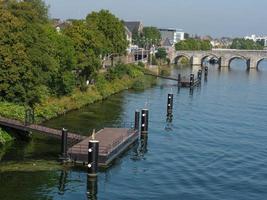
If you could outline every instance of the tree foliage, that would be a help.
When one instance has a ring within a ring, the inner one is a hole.
[[[157,59],[166,59],[167,55],[166,49],[164,48],[158,48],[158,49],[155,55]]]
[[[242,38],[238,38],[234,39],[230,48],[233,49],[238,49],[255,50],[263,50],[264,46],[264,44],[260,42],[254,42],[253,40],[249,40]]]
[[[12,0],[8,1],[0,1],[0,101],[18,102],[32,106],[51,96],[59,96],[71,94],[75,87],[80,84],[85,84],[88,79],[100,69],[101,65],[101,60],[106,54],[115,53],[123,54],[127,46],[125,31],[124,27],[121,21],[112,14],[107,11],[103,10],[89,14],[85,20],[75,20],[63,31],[57,32],[52,25],[48,16],[48,8],[42,0],[29,0],[19,1]]]
[[[75,51],[75,56],[77,60],[76,71],[77,71],[81,81],[85,81],[86,80],[95,72],[100,68],[100,56],[103,52],[105,39],[103,34],[95,28],[96,29],[89,29],[87,25],[84,20],[78,20],[74,22],[73,22],[71,26],[69,26],[64,30],[64,34],[69,37],[72,41],[74,45]]]
[[[160,45],[161,37],[160,31],[155,27],[144,27],[143,30],[144,31],[140,34],[134,33],[133,35],[133,39],[138,46],[144,48],[149,48],[153,45],[158,46]]]
[[[175,44],[175,49],[178,50],[211,50],[212,48],[212,44],[211,46],[210,41],[206,40],[203,40],[190,38],[188,39],[187,39],[183,41],[181,41]]]
[[[86,22],[89,29],[96,29],[102,33],[104,37],[104,53],[112,54],[113,53],[124,54],[126,49],[128,45],[127,39],[126,38],[125,29],[122,21],[112,14],[107,10],[101,10],[98,12],[93,12],[86,17]]]

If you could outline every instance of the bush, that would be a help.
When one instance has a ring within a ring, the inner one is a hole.
[[[143,68],[145,67],[145,64],[143,62],[139,61],[138,63],[138,67],[139,66]]]
[[[5,117],[12,119],[17,119],[23,121],[24,121],[25,113],[25,107],[22,105],[18,105],[14,103],[2,102],[0,102],[0,116]]]
[[[35,121],[38,123],[42,122],[46,120],[54,118],[60,115],[64,114],[68,111],[80,108],[96,101],[106,98],[111,95],[119,92],[125,89],[132,88],[139,89],[143,89],[152,85],[153,80],[157,80],[152,77],[143,76],[143,71],[145,70],[138,66],[134,65],[121,65],[113,71],[113,75],[118,73],[120,74],[118,77],[114,76],[114,80],[107,80],[107,73],[102,73],[98,74],[95,78],[96,82],[94,86],[89,86],[87,90],[83,92],[78,87],[73,91],[71,95],[58,98],[59,97],[51,97],[47,99],[41,103],[35,106]],[[19,120],[23,122],[25,114],[25,109],[23,105],[17,105],[13,103],[0,102],[0,116]]]
[[[0,128],[0,145],[2,145],[8,142],[13,140],[13,138],[6,132]]]

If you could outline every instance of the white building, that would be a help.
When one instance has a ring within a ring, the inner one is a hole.
[[[185,33],[181,30],[176,29],[172,28],[160,28],[159,30],[161,34],[162,43],[169,43],[173,46],[174,45],[178,42],[185,39]]]
[[[254,34],[250,36],[245,36],[244,39],[247,39],[255,41],[253,42],[260,41],[264,40],[264,44],[265,48],[267,45],[267,36],[257,36]]]

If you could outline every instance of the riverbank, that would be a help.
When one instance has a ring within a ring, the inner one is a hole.
[[[144,73],[144,69],[138,66],[134,67],[132,66],[128,66],[128,71],[119,75],[113,73],[109,73],[109,77],[107,78],[107,73],[98,74],[96,84],[88,86],[87,90],[83,92],[77,89],[69,96],[65,96],[60,98],[52,97],[35,106],[35,123],[41,123],[47,120],[57,117],[66,113],[73,110],[79,109],[85,106],[104,99],[112,95],[127,89],[144,89],[150,87],[155,83],[155,79],[150,77],[145,77]],[[7,118],[19,120],[24,122],[25,112],[25,107],[14,103],[0,102],[0,115]]]

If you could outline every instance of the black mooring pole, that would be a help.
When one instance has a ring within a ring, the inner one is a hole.
[[[208,66],[206,66],[205,69],[205,77],[209,76],[208,75]]]
[[[134,129],[135,131],[139,131],[140,121],[140,112],[141,111],[137,110],[135,112],[135,120]]]
[[[167,105],[167,115],[168,117],[172,117],[173,113],[172,115],[173,111],[173,94],[168,94]]]
[[[198,72],[198,79],[200,83],[202,79],[202,71],[201,68]]]
[[[98,163],[99,147],[99,141],[93,139],[89,141],[88,146],[88,176],[92,177],[96,177],[98,172]]]
[[[62,129],[61,142],[61,155],[63,160],[66,160],[67,158],[67,153],[68,137],[68,130],[64,128]]]
[[[178,74],[178,87],[182,86],[181,85],[181,74]]]
[[[194,85],[194,74],[190,74],[190,87],[192,88]]]
[[[147,109],[143,109],[141,113],[141,134],[147,134],[148,132],[148,124],[149,114],[149,110]]]

